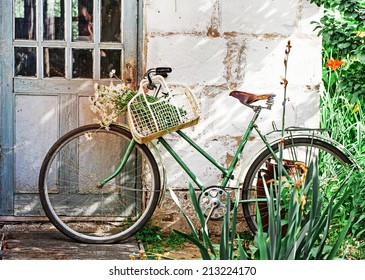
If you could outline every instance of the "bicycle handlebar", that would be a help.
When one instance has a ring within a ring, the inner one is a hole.
[[[172,72],[172,68],[168,67],[159,67],[157,68],[156,69],[156,75],[160,75],[164,77],[166,77],[169,75],[167,74]]]
[[[172,68],[170,67],[158,67],[156,68],[152,68],[147,71],[145,75],[148,78],[149,84],[147,87],[152,90],[153,89],[156,87],[152,80],[151,75],[158,75],[162,76],[166,78],[169,75],[167,74],[172,72]]]

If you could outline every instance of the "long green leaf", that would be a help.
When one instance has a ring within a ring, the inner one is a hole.
[[[238,234],[237,238],[238,244],[239,260],[248,260],[248,256],[242,245],[242,242]],[[230,259],[233,260],[233,257]]]
[[[204,245],[205,247],[209,247],[209,250],[210,248],[212,254],[216,256],[216,253],[213,244],[209,238],[207,226],[205,218],[201,208],[200,207],[195,191],[191,183],[189,185],[189,192],[192,203],[198,217],[198,219],[202,227],[202,234]]]
[[[297,250],[299,246],[303,241],[308,233],[309,225],[307,222],[302,228],[295,242],[293,243],[288,251],[286,258],[287,260],[292,259],[296,259],[299,257],[298,252]]]
[[[318,260],[323,259],[323,251],[325,246],[329,231],[331,223],[331,221],[333,213],[333,206],[332,208],[333,203],[333,199],[332,198],[329,204],[329,213],[328,211],[326,226],[324,227],[323,236],[317,251],[316,258]]]
[[[330,260],[334,258],[341,244],[344,240],[350,228],[353,221],[355,215],[355,211],[354,210],[350,213],[350,217],[345,226],[341,232],[338,238],[329,255],[329,256],[326,258]]]
[[[268,258],[268,256],[266,248],[266,237],[263,231],[261,216],[260,212],[257,201],[256,204],[257,218],[258,230],[256,234],[258,246],[260,257],[261,260],[267,260]]]
[[[268,242],[268,255],[269,259],[274,260],[276,259],[276,244],[277,238],[279,238],[282,236],[278,236],[278,233],[276,227],[276,216],[279,215],[277,212],[275,214],[275,207],[273,187],[271,183],[270,188],[270,194],[267,189],[266,183],[264,183],[265,191],[267,197],[268,217],[269,222],[268,233],[269,237]]]
[[[199,239],[198,235],[193,224],[189,218],[186,214],[179,201],[176,195],[171,188],[170,190],[169,188],[170,194],[173,200],[178,207],[181,212],[183,215],[188,224],[192,234],[196,239]]]
[[[236,198],[235,201],[233,208],[233,212],[231,224],[231,236],[230,241],[231,239],[230,257],[231,261],[233,258],[234,246],[234,242],[236,234],[236,229],[237,217],[239,202],[239,188],[236,192],[235,197]],[[230,203],[229,206],[230,208]]]
[[[227,209],[227,211],[225,215],[224,216],[220,241],[220,251],[219,249],[220,260],[228,260],[230,255],[229,249],[230,251],[229,240],[229,221],[230,217],[229,213],[229,209]]]

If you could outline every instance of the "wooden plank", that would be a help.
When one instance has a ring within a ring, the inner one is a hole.
[[[122,43],[123,41],[124,51],[123,55],[124,57],[124,66],[123,64],[124,71],[122,79],[126,80],[128,79],[132,79],[131,84],[137,87],[137,74],[138,66],[137,62],[138,50],[138,26],[137,22],[138,10],[138,1],[123,1],[123,28],[120,30],[123,30]]]
[[[60,136],[78,127],[78,98],[76,95],[68,94],[61,94],[60,97],[60,102],[61,106],[60,111]]]
[[[58,96],[34,96],[16,95],[16,121],[15,140],[16,144],[15,155],[15,191],[18,193],[38,193],[38,179],[40,167],[45,156],[48,150],[58,137]]]
[[[18,216],[20,217],[14,216],[0,216],[0,223],[14,223],[33,222],[48,222],[48,218],[43,216],[28,216],[30,217],[22,216]]]
[[[143,61],[145,60],[143,59],[147,59],[144,54],[145,51],[147,51],[145,44],[143,44],[144,40],[143,26],[144,24],[143,3],[143,1],[138,1],[138,12],[137,16],[138,20],[137,25],[138,34],[137,39],[137,66],[138,64],[137,71],[137,81],[138,81],[142,80],[145,70],[143,67],[146,67],[147,63]]]
[[[0,233],[0,260],[2,260],[3,254],[3,248],[5,235],[4,233]]]
[[[48,232],[6,232],[5,237],[3,255],[3,260],[112,260],[110,259],[128,260],[130,255],[139,251],[139,247],[134,237],[122,243],[114,244],[88,244],[78,243],[70,239],[58,232],[46,231]]]
[[[75,79],[77,80],[68,80],[61,78],[54,78],[39,80],[28,78],[21,78],[23,79],[15,78],[14,81],[14,91],[17,93],[23,93],[30,94],[28,93],[53,94],[69,94],[82,95],[87,96],[94,92],[94,85],[95,81],[91,80]]]
[[[13,70],[12,33],[12,1],[0,1],[0,38],[1,43],[0,56],[0,121],[0,215],[13,215],[14,167],[14,139],[13,126],[14,122],[13,111],[14,107],[12,81]]]
[[[101,215],[101,211],[106,211],[104,206],[100,206],[98,212],[94,207],[99,207],[97,206],[100,202],[101,204],[99,196],[87,196],[86,200],[84,195],[72,195],[72,199],[70,199],[70,194],[54,194],[56,195],[51,195],[51,199],[54,203],[54,205],[58,205],[58,201],[64,202],[63,208],[58,207],[58,214],[62,213],[65,215],[72,215],[72,211],[75,211],[75,216],[82,208],[72,208],[67,205],[78,205],[78,202],[81,202],[87,200],[89,207],[94,211],[91,213],[85,213],[84,216],[96,216]],[[16,216],[41,216],[45,215],[42,208],[38,194],[15,194],[15,209],[14,211]],[[137,212],[136,205],[141,205],[142,193],[139,198],[135,201],[136,194],[126,191],[122,195],[114,194],[109,194],[108,197],[111,201],[120,201],[120,206],[119,208],[120,212],[110,213],[107,215],[121,215],[125,214],[129,216],[131,215],[130,211]],[[121,211],[128,209],[129,213],[124,213]],[[110,211],[114,211],[112,208]]]
[[[42,207],[40,202],[39,195],[37,194],[15,194],[14,199],[14,215],[17,216],[45,216],[45,214]]]

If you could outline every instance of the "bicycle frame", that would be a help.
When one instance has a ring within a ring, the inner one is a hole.
[[[240,143],[229,167],[225,168],[213,158],[203,149],[184,133],[180,130],[176,133],[198,152],[218,169],[223,173],[223,179],[221,183],[222,188],[226,187],[230,179],[233,179],[233,173],[244,149],[253,130],[257,130],[256,131],[266,146],[270,151],[277,162],[279,159],[271,148],[270,144],[267,140],[265,136],[261,133],[256,124],[256,121],[260,114],[263,107],[259,106],[250,106],[254,110],[254,114]],[[167,142],[163,137],[158,138],[158,142],[162,144],[169,153],[177,162],[189,176],[200,190],[204,191],[204,185],[196,175],[186,164],[181,158]],[[100,186],[101,187],[114,178],[121,172],[131,153],[136,144],[136,140],[132,139],[116,171],[103,181]],[[291,181],[292,179],[284,169],[283,171],[285,176]]]
[[[191,146],[198,152],[218,169],[223,173],[223,179],[221,183],[221,187],[225,188],[232,177],[233,180],[233,172],[246,145],[250,135],[256,126],[255,123],[259,115],[260,115],[261,109],[257,109],[255,113],[249,124],[247,129],[240,143],[229,167],[227,169],[220,164],[184,133],[181,131],[177,131],[177,134],[187,142]],[[161,137],[159,141],[177,162],[184,170],[194,182],[200,190],[204,190],[204,186],[194,173],[176,153],[170,145]]]

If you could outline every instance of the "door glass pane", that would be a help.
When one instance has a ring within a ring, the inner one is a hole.
[[[59,48],[44,48],[44,77],[65,77],[65,49]]]
[[[121,42],[121,0],[102,0],[101,3],[102,18],[101,23],[101,42]]]
[[[44,27],[43,36],[44,40],[64,40],[64,0],[44,0],[43,5],[43,13]]]
[[[111,70],[115,70],[115,76],[120,78],[121,76],[121,51],[119,50],[107,50],[103,49],[105,50],[100,50],[100,56],[101,62],[100,64],[101,68],[100,77],[103,78],[110,78],[109,73],[110,75]]]
[[[93,41],[93,0],[72,0],[72,37],[73,41]]]
[[[14,72],[15,76],[37,77],[36,76],[36,48],[34,47],[15,47],[14,52],[14,56],[15,66]]]
[[[14,0],[14,10],[15,32],[15,39],[36,40],[36,0]]]
[[[91,49],[73,49],[72,52],[73,57],[73,61],[72,78],[93,78],[93,54]]]

